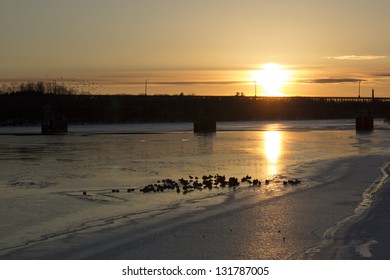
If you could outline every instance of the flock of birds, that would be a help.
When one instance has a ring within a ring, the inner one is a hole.
[[[204,175],[200,178],[196,176],[195,177],[190,175],[187,179],[182,178],[176,181],[169,179],[160,180],[153,184],[149,184],[138,189],[141,193],[157,193],[167,191],[176,191],[179,195],[180,193],[187,194],[196,190],[201,191],[204,189],[210,189],[208,190],[223,188],[229,188],[235,191],[240,185],[240,183],[244,183],[250,187],[261,187],[262,184],[269,185],[273,181],[268,179],[263,182],[258,179],[252,179],[252,177],[248,175],[242,177],[240,181],[235,177],[230,177],[228,178],[224,175],[218,175]],[[291,179],[282,181],[283,186],[296,185],[301,183],[301,180],[297,179]],[[134,188],[128,188],[126,191],[129,193],[135,192],[137,190]],[[112,193],[118,193],[121,191],[118,189],[112,189]],[[87,195],[87,191],[83,191],[83,195]]]

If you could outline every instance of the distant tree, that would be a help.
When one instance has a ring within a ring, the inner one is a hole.
[[[35,92],[43,94],[46,92],[46,87],[44,83],[45,82],[40,81],[36,83],[35,86]]]
[[[37,83],[32,82],[28,82],[26,83],[22,83],[19,85],[19,89],[18,91],[19,93],[28,94],[44,94],[46,90],[45,84],[42,82],[35,82]]]
[[[21,93],[25,93],[26,92],[26,88],[25,83],[21,83],[19,86],[19,90],[17,90]]]
[[[62,84],[58,84],[57,81],[53,80],[55,81],[49,82],[46,85],[46,92],[47,94],[60,95],[67,95],[76,94],[76,90],[75,90],[71,87],[67,87],[66,85]]]
[[[27,93],[36,93],[35,86],[36,85],[32,82],[28,82],[25,86],[25,89]]]
[[[2,86],[0,90],[0,93],[3,94],[8,94],[12,93],[13,90],[11,86],[6,84],[2,84]]]
[[[78,94],[87,95],[92,93],[95,89],[95,83],[82,82],[79,86],[69,83],[65,81],[60,81],[52,80],[54,81],[46,82],[41,81],[35,82],[23,82],[19,84],[12,84],[8,85],[6,84],[0,85],[0,94],[9,94],[13,93],[18,94],[37,94],[66,95],[71,95]]]
[[[76,94],[77,90],[71,86],[67,86],[64,84],[58,84],[56,81],[44,83],[42,80],[37,82],[32,82],[22,83],[18,86],[12,85],[12,87],[3,85],[0,92],[28,94],[46,94],[65,95]]]

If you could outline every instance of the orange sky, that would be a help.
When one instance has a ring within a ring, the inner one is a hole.
[[[361,82],[361,93],[370,97],[371,89],[375,88],[377,96],[390,96],[390,61],[388,52],[390,20],[387,14],[390,9],[390,2],[385,0],[356,1],[342,0],[315,1],[303,0],[292,1],[286,0],[263,1],[257,0],[200,0],[193,1],[171,0],[115,0],[109,1],[87,0],[52,1],[46,0],[24,1],[20,0],[3,0],[0,12],[0,34],[2,42],[0,49],[0,84],[53,79],[82,86],[84,80],[94,84],[93,91],[100,93],[117,93],[134,94],[145,93],[145,80],[148,80],[148,94],[165,94],[232,95],[241,91],[247,96],[255,94],[254,70],[264,71],[271,62],[289,75],[279,87],[281,94],[307,96],[357,96],[359,79]],[[272,87],[270,80],[280,81],[280,77],[272,77],[268,74],[268,82],[256,81],[256,95],[268,95]]]

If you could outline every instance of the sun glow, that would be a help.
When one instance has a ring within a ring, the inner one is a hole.
[[[266,64],[262,65],[262,70],[256,70],[252,72],[252,79],[256,85],[260,85],[261,87],[260,95],[265,96],[283,96],[282,88],[287,84],[289,80],[291,75],[291,71],[285,70],[281,65],[277,64],[269,63],[271,64]]]

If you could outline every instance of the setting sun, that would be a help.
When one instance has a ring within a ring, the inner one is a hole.
[[[261,90],[260,95],[267,96],[281,96],[285,94],[282,91],[283,86],[287,84],[291,74],[290,71],[283,69],[282,65],[276,64],[271,63],[263,65],[261,70],[256,70],[252,72],[252,80],[257,84],[261,86]]]

